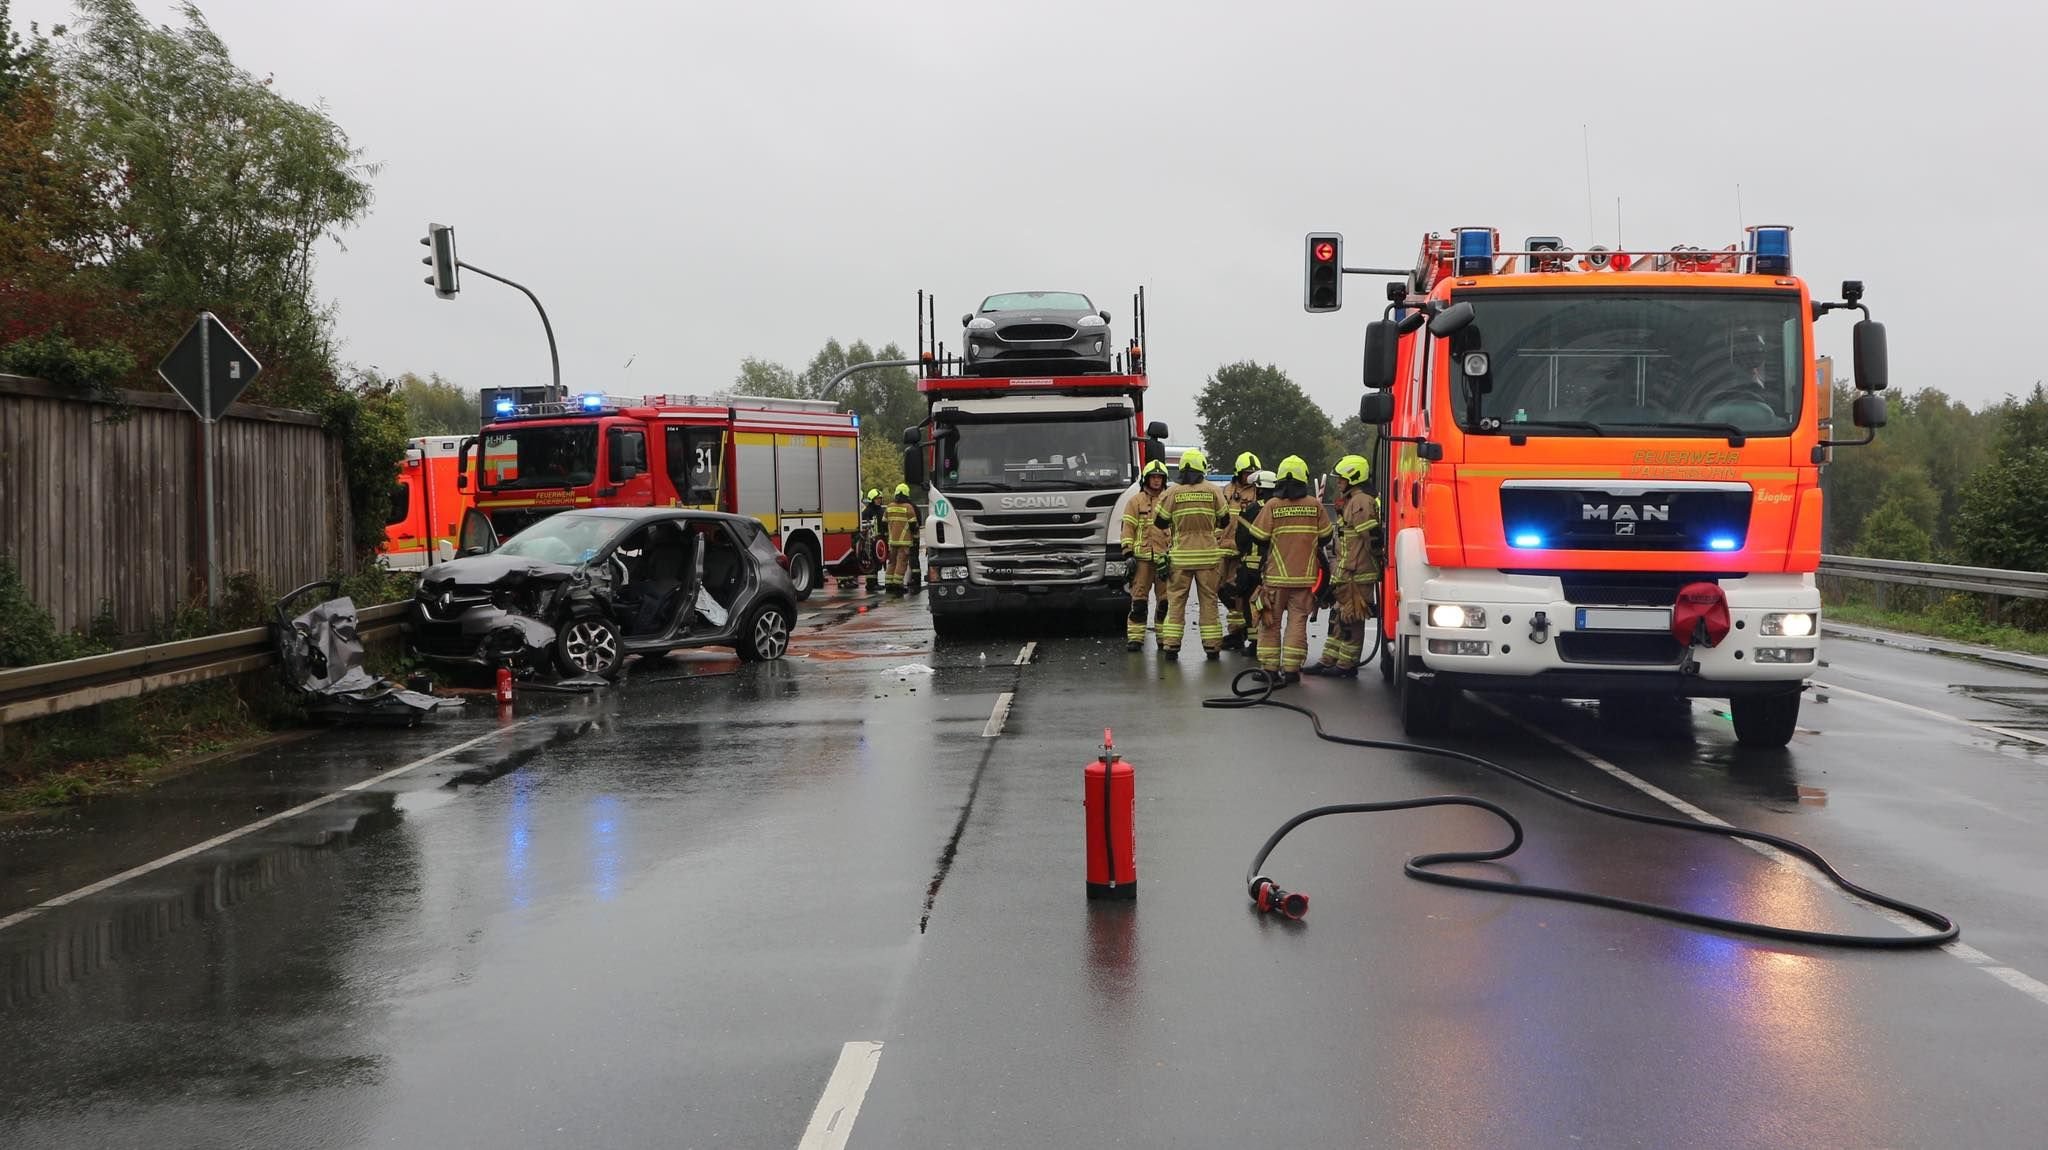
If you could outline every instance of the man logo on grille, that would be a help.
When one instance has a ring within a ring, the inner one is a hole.
[[[1623,520],[1615,522],[1615,535],[1620,536],[1634,536],[1636,532],[1636,522]]]

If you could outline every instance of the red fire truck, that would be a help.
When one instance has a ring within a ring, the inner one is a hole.
[[[859,418],[826,401],[656,395],[630,399],[592,393],[557,402],[519,404],[506,397],[496,400],[491,423],[461,445],[458,482],[501,537],[561,510],[597,506],[678,506],[737,513],[758,518],[777,541],[800,598],[810,595],[828,571],[846,577],[873,569],[874,558],[856,547],[860,511]]]

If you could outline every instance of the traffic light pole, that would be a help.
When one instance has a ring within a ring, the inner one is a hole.
[[[555,339],[547,313],[535,293],[523,285],[464,261],[457,260],[458,267],[517,289],[527,296],[538,312],[548,340],[551,360],[555,401],[560,401],[563,395],[558,353]]]

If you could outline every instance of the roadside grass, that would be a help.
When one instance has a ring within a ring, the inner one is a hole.
[[[2048,605],[2022,601],[2007,604],[2002,612],[1992,606],[1986,596],[1912,587],[1891,587],[1881,607],[1867,584],[1852,589],[1840,583],[1833,587],[1823,585],[1825,618],[1844,623],[1879,628],[2014,652],[2048,656]]]

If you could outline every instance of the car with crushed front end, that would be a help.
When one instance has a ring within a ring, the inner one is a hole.
[[[986,377],[1048,372],[1059,374],[1108,373],[1115,362],[1107,311],[1099,311],[1085,294],[1065,291],[1026,291],[995,294],[985,298],[974,312],[964,315],[963,362],[967,374]]]
[[[729,514],[670,508],[585,508],[552,515],[499,542],[488,518],[472,510],[462,521],[458,557],[432,566],[422,575],[408,626],[411,650],[429,662],[489,668],[508,667],[523,676],[556,669],[565,676],[613,675],[630,655],[658,656],[684,647],[731,646],[743,661],[781,659],[796,616],[797,596],[774,543],[756,519]]]

